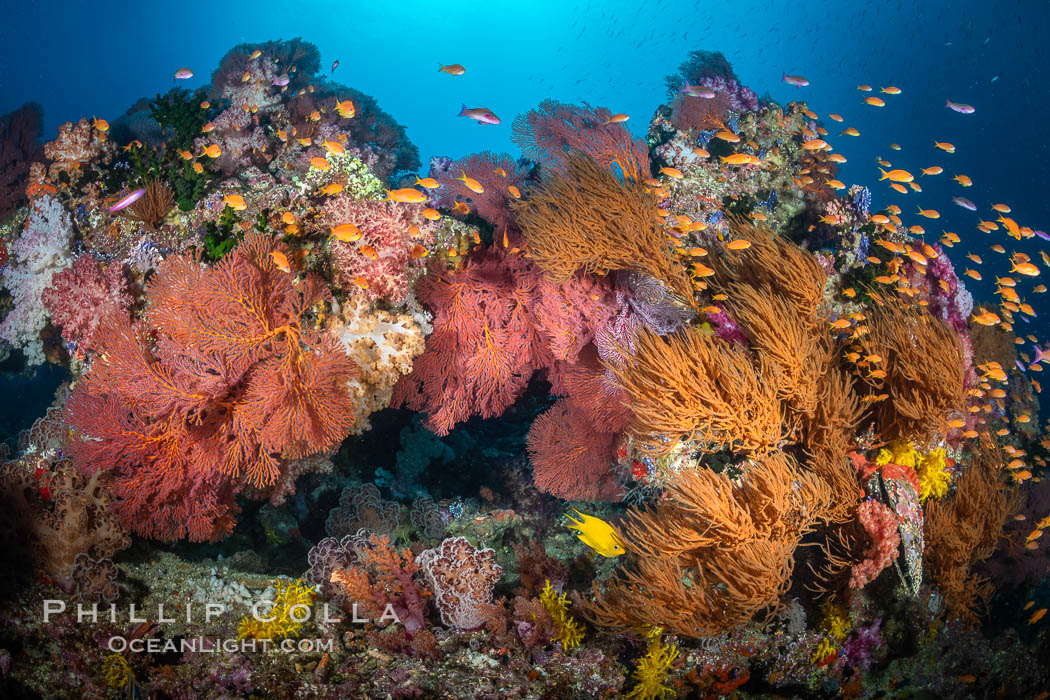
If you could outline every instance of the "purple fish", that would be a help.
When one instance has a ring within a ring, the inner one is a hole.
[[[797,87],[804,87],[810,85],[810,81],[802,76],[787,75],[786,73],[782,73],[782,81]]]
[[[287,73],[283,73],[273,78],[271,83],[273,86],[284,87],[290,83],[290,79]]]
[[[1050,241],[1050,236],[1045,232],[1041,230],[1034,230],[1034,234],[1044,240]]]
[[[1036,345],[1033,345],[1034,353],[1035,357],[1034,358],[1033,365],[1041,362],[1046,362],[1047,360],[1045,357],[1043,349]]]
[[[132,192],[121,199],[107,211],[114,212],[124,209],[132,204],[142,197],[145,193],[145,188],[141,188]]]
[[[336,60],[335,60],[332,65],[331,70],[332,74],[334,71],[338,66],[340,61]]]
[[[946,99],[945,106],[957,112],[964,114],[970,114],[975,112],[975,108],[970,105],[962,103],[955,103]]]
[[[976,211],[977,207],[974,203],[966,198],[959,196],[953,196],[951,200],[959,206],[972,211]]]
[[[499,125],[501,121],[496,114],[489,109],[482,107],[468,109],[463,103],[461,109],[457,116],[465,116],[478,122],[478,124],[488,124]]]
[[[692,85],[686,80],[685,85],[679,90],[680,94],[686,94],[690,96],[711,99],[716,96],[715,92],[711,89],[704,86]]]
[[[1015,364],[1017,365],[1018,369],[1024,372],[1026,368],[1025,367],[1019,360],[1015,360]]]
[[[192,70],[188,68],[178,68],[174,74],[174,79],[188,79],[192,78],[194,74]]]

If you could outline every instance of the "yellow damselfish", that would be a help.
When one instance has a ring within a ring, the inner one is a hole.
[[[625,553],[625,545],[613,526],[601,519],[581,513],[574,509],[581,518],[578,522],[570,515],[565,515],[573,524],[567,526],[579,531],[578,538],[601,555],[607,557],[619,556]]]

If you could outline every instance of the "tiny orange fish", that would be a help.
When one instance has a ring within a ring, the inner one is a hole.
[[[281,251],[271,251],[270,256],[276,267],[283,272],[290,273],[291,271],[288,259]]]

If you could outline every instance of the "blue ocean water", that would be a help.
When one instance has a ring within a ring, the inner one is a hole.
[[[1035,229],[1050,230],[1050,147],[1045,135],[1046,111],[1050,103],[1050,53],[1043,34],[1050,21],[1050,3],[1045,1],[983,2],[787,2],[752,0],[731,3],[689,2],[491,2],[423,3],[316,2],[294,8],[285,3],[232,0],[221,4],[189,2],[166,6],[145,3],[29,2],[13,4],[0,29],[0,114],[31,100],[44,106],[44,139],[54,138],[58,124],[84,116],[115,120],[136,100],[170,90],[175,69],[188,66],[196,75],[178,84],[191,89],[207,84],[222,55],[234,44],[300,36],[319,47],[324,68],[339,60],[330,78],[375,97],[381,107],[401,123],[420,152],[423,172],[431,156],[459,157],[482,149],[519,155],[510,138],[513,119],[545,99],[602,106],[632,116],[626,126],[642,137],[654,109],[666,99],[663,81],[693,49],[724,52],[743,84],[777,101],[805,100],[832,133],[835,149],[849,159],[838,171],[845,184],[867,184],[874,192],[873,210],[897,202],[907,223],[916,223],[916,205],[940,211],[939,221],[919,220],[931,241],[952,230],[963,239],[951,254],[960,274],[969,265],[962,255],[975,250],[984,258],[983,281],[965,280],[977,300],[992,300],[995,277],[1009,273],[1009,260],[987,250],[994,241],[1036,257],[1044,241],[1038,238],[1019,242],[973,229],[978,220],[994,220],[991,203],[1008,203],[1015,219]],[[944,174],[920,179],[924,192],[903,197],[877,184],[879,156],[910,171],[941,164]],[[884,109],[864,105],[857,84],[900,87]],[[490,107],[503,121],[495,127],[456,117],[461,105]],[[976,112],[965,116],[945,108],[945,99],[972,104]],[[468,69],[462,77],[439,73],[438,63],[460,63]],[[799,89],[780,80],[783,73],[805,75],[811,85]],[[976,203],[978,212],[965,211],[950,202],[956,193]],[[956,173],[969,174],[975,186],[964,190],[950,179]],[[934,140],[953,142],[957,151],[950,155],[933,148]],[[857,139],[836,136],[847,124],[861,131]],[[826,118],[830,111],[845,117],[841,126]],[[1045,332],[1042,316],[1029,324]]]

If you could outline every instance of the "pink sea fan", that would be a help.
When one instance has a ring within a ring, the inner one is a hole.
[[[423,270],[425,258],[412,256],[416,244],[430,249],[435,241],[435,226],[421,215],[423,206],[393,202],[356,199],[347,194],[341,194],[328,200],[322,209],[321,222],[329,228],[348,223],[355,224],[362,235],[360,241],[346,242],[331,238],[330,247],[333,279],[337,285],[350,292],[364,295],[370,302],[384,297],[395,304],[402,303],[411,288],[413,279]],[[367,284],[366,290],[355,281],[359,278]]]
[[[62,329],[62,336],[67,342],[76,344],[76,357],[83,358],[88,351],[95,351],[99,340],[96,335],[100,320],[109,313],[117,311],[126,315],[133,299],[128,292],[127,266],[116,262],[108,264],[105,268],[90,255],[82,255],[71,266],[55,274],[50,285],[42,294],[42,302],[51,315],[52,321]]]
[[[536,291],[531,309],[536,325],[546,338],[546,344],[556,360],[573,360],[593,338],[596,331],[610,321],[618,309],[615,292],[607,279],[578,273],[563,284],[555,284],[543,275],[537,275]]]
[[[432,158],[429,176],[437,179],[441,186],[431,194],[436,207],[452,208],[457,202],[465,202],[473,211],[493,225],[498,234],[510,229],[512,238],[516,229],[508,203],[515,198],[508,189],[512,186],[521,189],[528,172],[520,168],[508,154],[496,154],[486,151],[451,162]],[[459,178],[464,174],[478,181],[485,192],[477,193],[470,189]],[[497,173],[496,169],[501,169],[505,176]]]
[[[611,468],[614,463],[619,434],[600,430],[568,399],[561,399],[549,410],[535,419],[528,434],[527,449],[533,468],[534,483],[539,490],[561,498],[575,500],[619,500],[623,492]]]
[[[556,169],[563,168],[569,153],[580,150],[624,178],[635,180],[649,176],[649,152],[644,140],[636,139],[621,123],[610,123],[611,111],[605,108],[565,104],[552,100],[544,100],[537,108],[518,116],[512,125],[512,138],[528,158]]]

